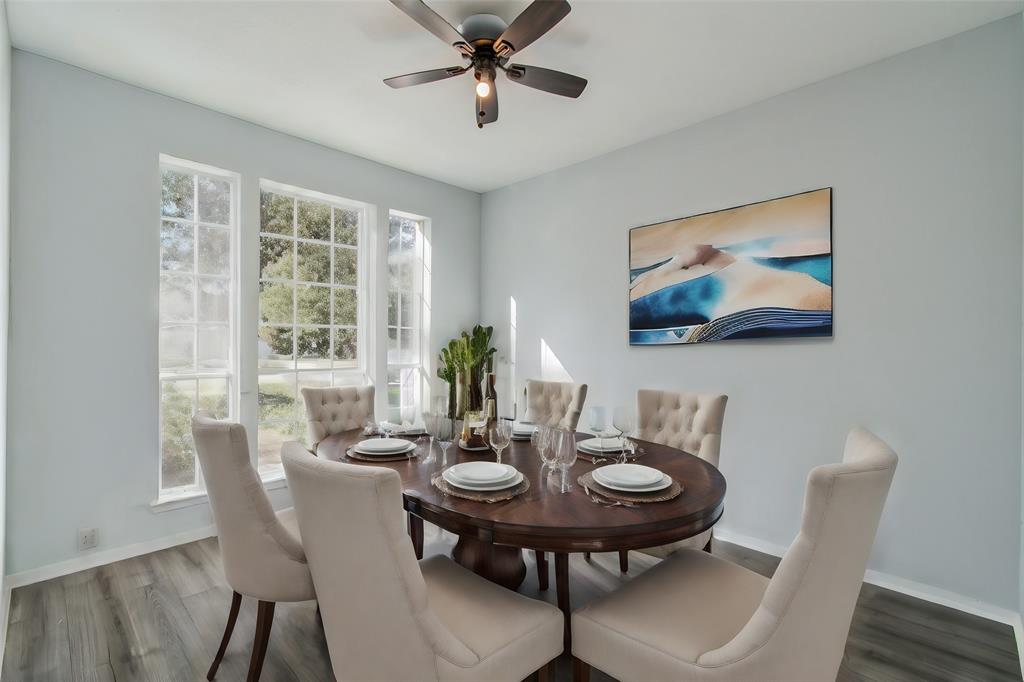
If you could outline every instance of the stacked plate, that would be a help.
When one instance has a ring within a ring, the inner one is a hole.
[[[361,455],[368,456],[394,457],[395,456],[412,452],[417,448],[415,442],[397,438],[372,438],[361,441],[353,446],[353,450]]]
[[[611,456],[620,454],[624,446],[624,439],[618,437],[608,438],[595,437],[578,442],[578,449],[583,452],[590,455],[607,456]]]
[[[593,471],[593,478],[599,484],[609,489],[634,493],[660,491],[672,485],[672,478],[655,469],[643,465],[629,464],[614,464],[599,467]]]
[[[523,422],[514,422],[512,426],[512,431],[511,438],[514,440],[529,440],[537,427],[535,425]]]
[[[494,491],[501,490],[518,485],[523,479],[523,475],[510,465],[483,461],[472,461],[458,464],[450,467],[442,472],[442,477],[450,484],[456,487],[474,491]]]

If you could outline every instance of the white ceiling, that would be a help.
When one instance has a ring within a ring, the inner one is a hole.
[[[479,131],[474,124],[472,75],[396,91],[381,83],[384,77],[462,63],[458,54],[384,0],[298,2],[280,1],[123,2],[8,0],[9,27],[14,46],[338,149],[476,191],[485,191],[575,163],[1021,11],[1022,1],[886,2],[663,1],[659,2],[572,0],[573,12],[513,61],[562,70],[589,78],[589,87],[577,101],[528,89],[499,77],[500,120]],[[490,11],[510,21],[528,4],[527,0],[427,0],[455,26],[468,14]]]

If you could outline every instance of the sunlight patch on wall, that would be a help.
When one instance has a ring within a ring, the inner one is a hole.
[[[573,382],[573,378],[569,373],[543,337],[540,341],[541,347],[541,378],[546,381],[554,381]]]

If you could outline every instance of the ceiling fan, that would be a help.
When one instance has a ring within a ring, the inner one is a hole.
[[[545,34],[570,12],[571,6],[564,0],[535,0],[509,25],[494,14],[476,14],[466,18],[457,30],[421,0],[390,0],[393,4],[430,32],[459,51],[468,64],[401,75],[385,79],[385,83],[395,89],[428,83],[458,76],[472,70],[476,80],[475,116],[478,127],[498,120],[498,106],[495,78],[497,72],[502,71],[510,81],[547,92],[571,98],[578,98],[588,84],[586,79],[558,71],[515,63],[508,63],[511,57]]]

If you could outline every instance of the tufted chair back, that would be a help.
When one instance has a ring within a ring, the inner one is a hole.
[[[842,659],[852,616],[884,506],[899,459],[889,446],[867,430],[856,427],[848,435],[842,463],[817,466],[808,475],[800,533],[783,557],[764,594],[760,605],[744,628],[723,646],[700,655],[696,662],[706,670],[723,670],[725,679],[835,680]]]
[[[526,388],[527,412],[526,410],[525,421],[536,424],[571,430],[576,429],[587,393],[587,385],[564,382],[555,382],[535,380],[528,380]]]
[[[384,681],[400,680],[437,681],[439,664],[444,660],[452,667],[464,670],[477,664],[481,659],[438,620],[429,603],[426,583],[405,530],[401,480],[397,472],[388,468],[340,463],[314,457],[295,442],[287,442],[282,449],[282,460],[295,507],[322,613],[323,629],[337,680]],[[458,679],[473,679],[465,674]]]
[[[709,394],[683,393],[644,389],[637,391],[638,438],[680,449],[696,455],[718,467],[725,406],[728,396]]]
[[[301,391],[305,405],[310,448],[315,452],[317,444],[329,436],[340,432],[363,427],[366,421],[374,418],[374,386],[365,386],[336,387],[326,388],[302,388]]]
[[[275,513],[258,474],[250,462],[246,431],[241,424],[215,420],[209,413],[200,411],[192,420],[192,432],[217,530],[224,570],[228,584],[235,592],[265,601],[300,601],[316,598],[300,538],[293,534]]]

